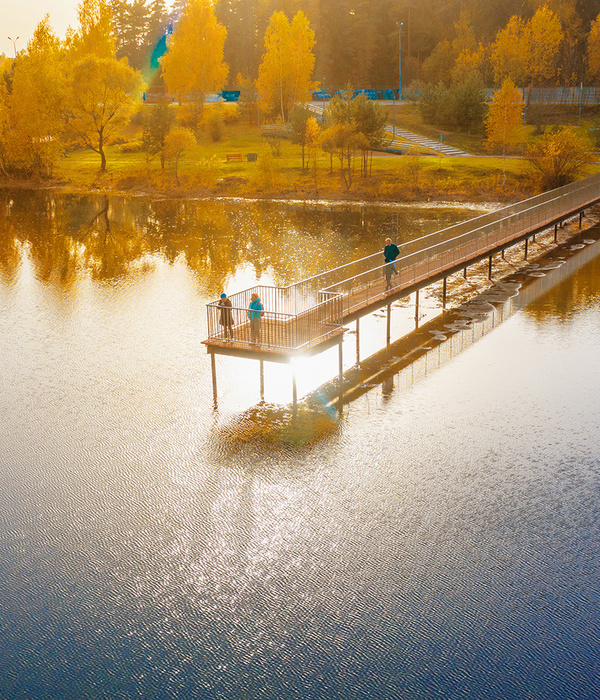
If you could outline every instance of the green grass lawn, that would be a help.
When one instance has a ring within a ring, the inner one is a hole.
[[[56,165],[54,175],[67,186],[146,191],[176,192],[179,197],[186,193],[227,194],[235,196],[312,196],[374,199],[384,197],[392,200],[454,197],[466,200],[471,196],[481,199],[521,197],[534,191],[530,165],[520,158],[493,157],[486,153],[481,137],[446,132],[446,142],[476,156],[455,158],[432,153],[408,153],[399,156],[375,153],[368,165],[368,178],[361,175],[361,157],[355,157],[351,183],[341,175],[339,159],[317,150],[317,177],[312,166],[303,170],[301,147],[284,138],[268,139],[260,135],[257,128],[239,122],[225,125],[222,139],[214,142],[203,128],[196,132],[197,145],[180,158],[176,179],[174,162],[168,162],[162,171],[158,156],[149,160],[141,148],[141,126],[132,123],[119,140],[124,142],[106,147],[107,173],[100,173],[100,155],[90,150],[78,149],[69,151]],[[437,139],[439,131],[422,123],[416,105],[396,106],[396,125]],[[240,154],[244,160],[227,162],[226,156],[231,153]],[[257,153],[257,161],[247,161],[248,153]]]

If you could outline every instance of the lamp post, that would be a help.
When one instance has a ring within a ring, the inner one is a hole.
[[[19,37],[18,35],[14,41],[11,37],[7,37],[13,44],[15,59],[17,56],[16,45],[16,41],[18,41]]]
[[[402,99],[401,71],[401,31],[404,23],[396,23],[398,27],[399,40],[398,45],[399,46],[398,51],[399,73],[399,82],[398,80],[399,88],[399,100]]]

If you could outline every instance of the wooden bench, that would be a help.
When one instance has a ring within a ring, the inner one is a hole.
[[[234,153],[230,154],[226,154],[226,160],[229,161],[243,161],[243,157],[242,154],[237,153]]]

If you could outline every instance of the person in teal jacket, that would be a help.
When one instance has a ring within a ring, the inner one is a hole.
[[[263,314],[263,306],[257,293],[253,293],[251,296],[251,300],[247,311],[247,315],[250,323],[251,342],[258,344],[261,342],[261,318]]]
[[[384,256],[385,260],[384,272],[386,280],[386,291],[392,287],[391,280],[392,275],[396,273],[395,264],[395,260],[399,254],[399,249],[396,244],[393,244],[391,238],[385,238]]]

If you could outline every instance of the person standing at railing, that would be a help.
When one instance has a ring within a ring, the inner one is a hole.
[[[253,293],[251,296],[251,300],[247,312],[247,314],[250,324],[251,343],[261,344],[261,320],[263,313],[263,306],[257,293]]]
[[[399,249],[396,244],[392,243],[392,239],[388,237],[385,241],[384,254],[385,262],[384,271],[386,282],[386,291],[392,288],[391,279],[393,274],[396,274],[395,264],[395,260],[399,254]]]
[[[224,327],[225,342],[229,341],[233,341],[233,323],[232,302],[223,291],[217,304],[221,307],[220,314],[220,324]]]

